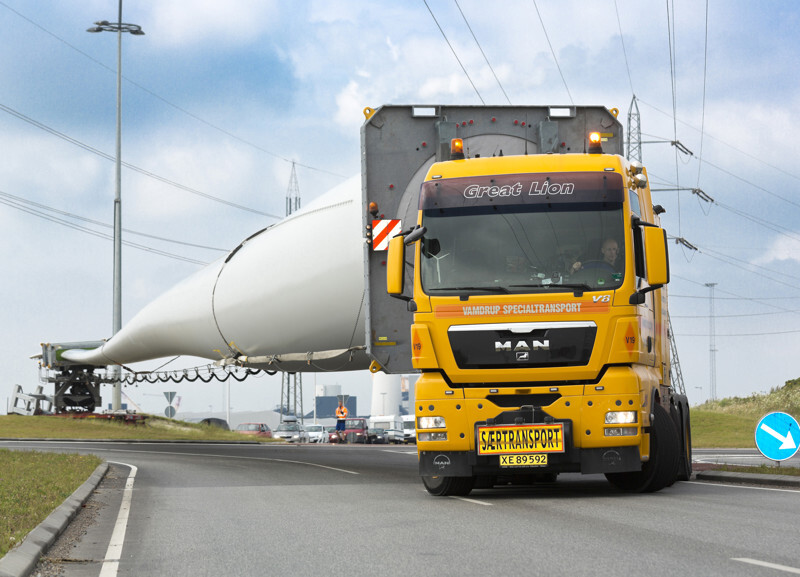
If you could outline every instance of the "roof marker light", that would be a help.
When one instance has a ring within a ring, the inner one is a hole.
[[[455,138],[451,140],[450,158],[453,160],[464,159],[465,157],[463,149],[463,139],[459,138]]]
[[[589,143],[588,154],[600,154],[603,152],[602,147],[602,140],[600,132],[591,132],[589,135]]]

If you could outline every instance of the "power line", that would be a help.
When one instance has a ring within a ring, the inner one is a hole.
[[[464,72],[473,88],[481,103],[485,105],[485,103],[478,90],[458,56],[455,50],[448,39],[439,23],[428,4],[427,0],[423,0],[424,3],[435,23],[454,56]]]
[[[18,203],[21,205],[27,205],[64,216],[106,228],[112,229],[113,225],[78,215],[39,203],[2,191],[0,191],[0,197],[4,197],[13,203]],[[123,228],[122,230],[126,233],[161,241],[190,247],[227,253],[229,250],[186,242],[167,238]]]
[[[209,127],[259,151],[286,162],[293,162],[298,166],[311,170],[332,175],[343,179],[348,177],[327,170],[297,162],[265,149],[224,129],[169,101],[142,85],[124,76],[122,77],[127,82],[178,111]],[[116,70],[108,66],[42,26],[0,0],[0,5],[71,49],[103,68],[115,74]]]
[[[623,53],[628,77],[632,94],[635,95],[635,91],[633,86],[632,77],[629,64],[626,50],[622,31],[621,22],[618,9],[617,0],[614,0],[614,4],[620,38]],[[630,138],[630,134],[628,137]]]
[[[751,153],[741,149],[709,133],[703,132],[704,136],[721,144],[765,166],[792,178],[800,181],[800,175],[787,171],[785,168],[771,164],[756,156]],[[668,118],[673,118],[670,114],[662,110],[654,105],[642,100],[639,97],[638,101],[659,113]],[[701,130],[687,122],[678,119],[679,123],[698,132]],[[703,161],[707,164],[711,164],[707,161]]]
[[[666,0],[666,5],[668,36],[670,71],[671,92],[672,96],[673,141],[677,141],[677,100],[675,43],[674,38],[675,31],[674,26],[674,2],[672,5],[672,16],[670,13],[670,0]],[[677,194],[678,228],[679,236],[682,236],[681,224],[682,224],[681,214],[680,193]],[[676,181],[680,188],[680,179],[678,157],[678,151],[676,147],[675,154],[675,161]]]
[[[721,315],[717,314],[715,318],[739,318],[758,317],[778,315],[782,315],[788,313],[800,313],[800,309],[796,309],[792,310],[785,310],[769,312],[726,315]],[[702,319],[709,317],[705,315],[670,315],[670,318],[681,319]],[[708,298],[706,297],[696,297],[699,298]]]
[[[555,63],[571,103],[574,105],[574,101],[572,97],[566,81],[551,43],[543,20],[537,5],[536,0],[532,0],[535,9],[541,25],[544,35],[549,47]]]
[[[129,169],[164,183],[201,197],[249,212],[281,220],[282,217],[261,211],[211,195],[181,184],[126,162],[122,161],[121,165]],[[103,158],[115,162],[115,157],[56,130],[17,111],[0,103],[0,109],[34,126]]]
[[[481,46],[481,45],[473,31],[457,0],[454,1],[466,24],[487,65],[492,73],[497,83],[504,95],[508,103],[512,105],[512,103],[500,81],[495,72]]]
[[[700,180],[700,171],[702,166],[703,140],[705,118],[706,96],[707,75],[708,57],[708,0],[706,0],[705,9],[705,27],[704,50],[703,86],[701,121],[700,142],[698,158],[702,161],[698,163],[697,185],[699,188]]]
[[[795,334],[800,333],[800,329],[796,330],[779,331],[750,333],[740,333],[716,334],[717,337],[742,337],[763,336],[767,336],[791,334]],[[711,336],[710,334],[694,333],[695,334],[681,333],[676,336],[685,337],[707,337]]]
[[[45,213],[4,198],[0,198],[0,203],[51,222],[100,238],[108,240],[113,240],[113,235],[103,233],[83,226],[77,225],[66,220],[49,215]],[[144,251],[193,264],[202,265],[207,265],[208,262],[198,260],[186,257],[151,247],[128,241],[121,241],[124,245]]]

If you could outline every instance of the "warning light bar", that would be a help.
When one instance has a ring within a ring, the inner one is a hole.
[[[450,155],[451,160],[464,159],[465,157],[463,149],[463,139],[459,138],[454,138],[451,140]]]
[[[588,154],[599,154],[603,153],[602,146],[602,138],[600,132],[591,132],[589,135],[589,141]]]

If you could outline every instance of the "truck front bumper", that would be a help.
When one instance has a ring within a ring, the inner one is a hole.
[[[423,451],[419,453],[419,475],[424,476],[446,476],[451,477],[486,476],[510,476],[568,472],[578,472],[585,474],[610,473],[636,471],[641,470],[641,462],[638,445],[621,447],[577,449],[573,448],[563,453],[549,454],[547,466],[523,467],[501,467],[499,455],[478,455],[472,451]]]

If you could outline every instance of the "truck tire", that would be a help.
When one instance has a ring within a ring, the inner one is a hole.
[[[642,465],[641,471],[618,473],[607,473],[606,478],[615,486],[623,491],[640,493],[645,492],[655,492],[673,483],[678,474],[679,460],[681,451],[678,433],[669,414],[660,404],[656,403],[653,411],[654,417],[651,422],[650,435],[650,459]]]
[[[670,412],[676,427],[679,433],[680,449],[679,464],[677,474],[677,480],[682,481],[689,481],[692,473],[692,449],[691,436],[690,415],[688,405],[688,401],[684,402],[679,402],[678,407],[672,406]]]
[[[465,496],[470,493],[474,485],[475,481],[475,477],[448,477],[440,476],[430,477],[422,476],[422,482],[429,494],[436,496]]]

